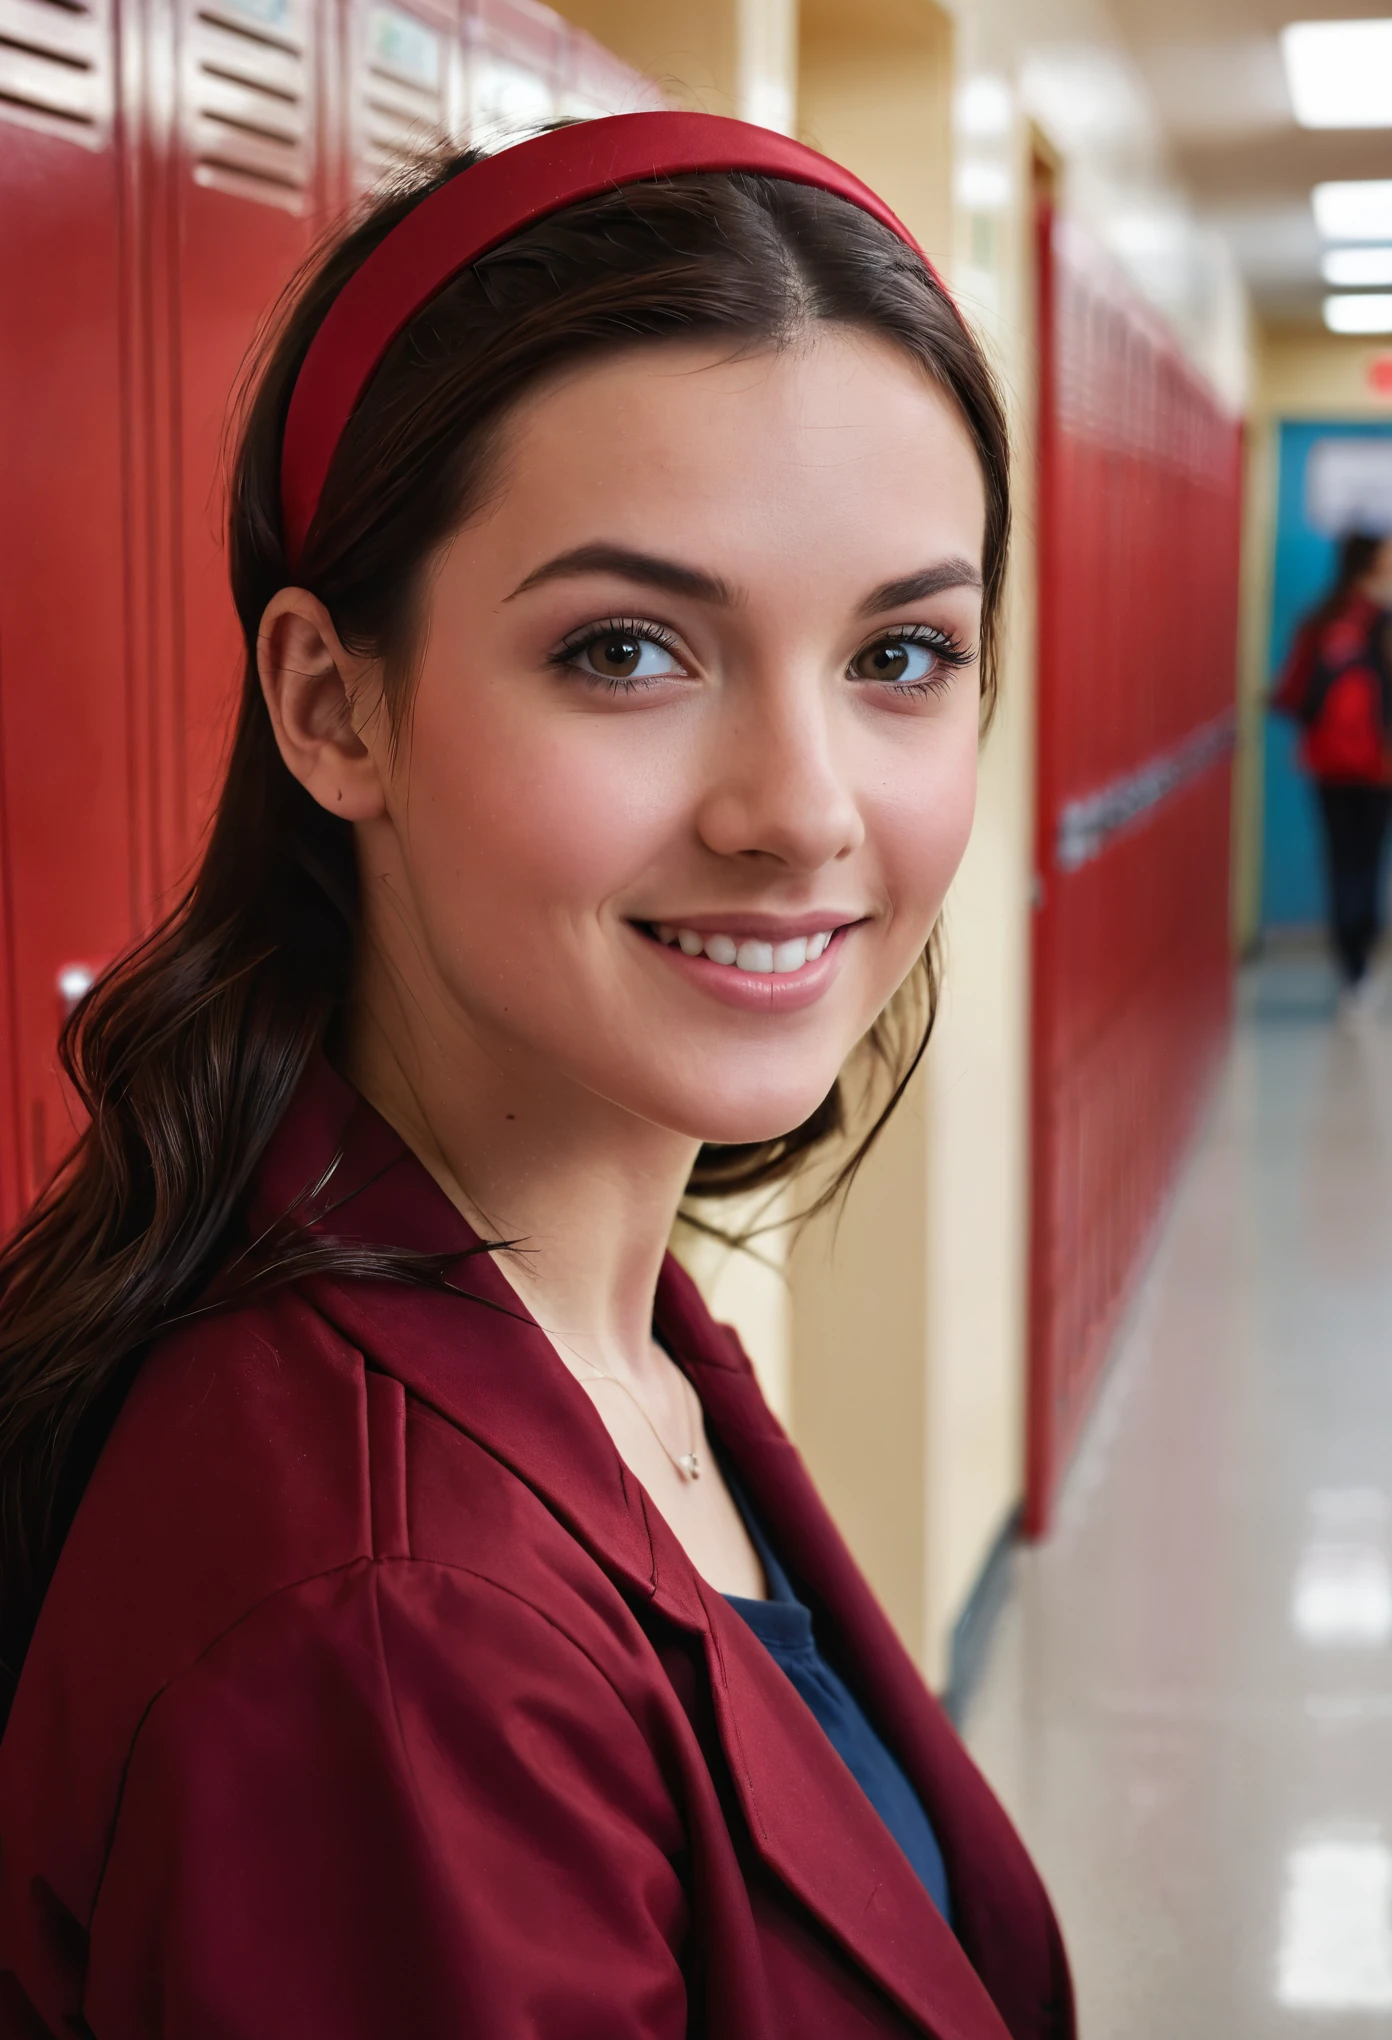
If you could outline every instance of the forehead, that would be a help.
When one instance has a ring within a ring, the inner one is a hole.
[[[512,529],[536,554],[579,541],[602,525],[607,538],[652,546],[655,532],[746,586],[760,572],[824,574],[831,560],[845,576],[883,580],[901,564],[915,571],[942,554],[980,559],[985,494],[977,455],[960,414],[923,368],[879,336],[826,326],[792,346],[738,356],[725,343],[648,344],[566,372],[525,399],[504,430],[500,481],[487,521]]]

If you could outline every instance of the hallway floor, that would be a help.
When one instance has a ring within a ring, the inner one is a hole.
[[[967,1721],[967,1738],[1031,1845],[1054,1895],[1074,1959],[1083,2040],[1326,2040],[1392,2034],[1392,983],[1372,1010],[1335,1019],[1331,978],[1321,962],[1296,955],[1266,963],[1244,977],[1234,1053],[1068,1483],[1052,1541],[1017,1555],[1013,1588]]]

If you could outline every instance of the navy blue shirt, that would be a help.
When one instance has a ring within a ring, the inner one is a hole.
[[[725,1597],[774,1659],[816,1719],[949,1924],[952,1909],[945,1866],[939,1844],[916,1791],[842,1679],[824,1658],[816,1642],[811,1611],[797,1598],[790,1581],[742,1494],[727,1474],[727,1480],[764,1568],[770,1598],[762,1601],[731,1595]]]

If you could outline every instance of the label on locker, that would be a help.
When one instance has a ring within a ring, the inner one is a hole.
[[[368,49],[371,68],[386,72],[423,89],[438,93],[441,84],[442,68],[441,40],[439,34],[412,16],[392,7],[379,5],[371,8],[368,18]]]
[[[289,27],[291,19],[290,0],[222,0],[222,9],[266,27],[285,29]]]

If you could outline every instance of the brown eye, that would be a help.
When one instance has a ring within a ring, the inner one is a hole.
[[[882,639],[864,648],[852,661],[850,669],[852,676],[858,679],[893,685],[919,686],[932,678],[941,662],[941,656],[932,645],[914,639]]]
[[[678,657],[665,643],[642,628],[608,624],[572,644],[562,661],[580,674],[623,687],[683,674],[684,670]]]
[[[618,634],[591,641],[585,649],[592,669],[606,678],[627,678],[632,676],[638,668],[644,648],[643,641],[626,634]]]

